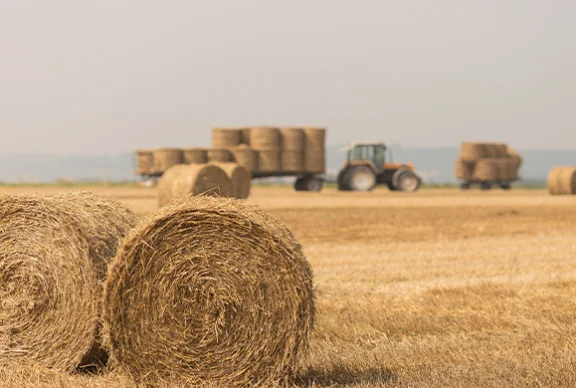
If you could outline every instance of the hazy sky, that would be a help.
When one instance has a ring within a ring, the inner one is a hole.
[[[328,126],[330,145],[352,140],[379,140],[411,146],[455,146],[462,140],[506,141],[519,148],[576,148],[576,0],[418,0],[274,0],[180,1],[110,0],[89,1],[0,0],[0,153],[112,153],[129,151],[136,147],[209,145],[211,126],[318,124]]]

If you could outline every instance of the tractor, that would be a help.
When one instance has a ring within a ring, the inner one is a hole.
[[[403,164],[397,163],[393,163],[391,159],[387,163],[387,147],[382,142],[352,142],[343,150],[347,152],[347,158],[345,163],[338,176],[338,189],[344,191],[370,191],[374,189],[376,185],[387,185],[390,190],[394,191],[413,192],[419,189],[422,182],[420,177],[414,171],[414,166],[409,163]]]

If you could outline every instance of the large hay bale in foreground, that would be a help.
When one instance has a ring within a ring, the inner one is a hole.
[[[225,171],[231,183],[231,190],[230,197],[238,199],[245,199],[249,197],[251,186],[251,173],[245,168],[236,163],[214,163],[214,165],[218,166],[224,171]]]
[[[179,164],[183,163],[183,154],[181,149],[177,148],[161,148],[154,151],[154,173],[162,173],[171,167]]]
[[[76,193],[49,197],[25,196],[4,196],[0,200],[0,358],[36,361],[48,367],[64,371],[72,371],[79,366],[94,363],[105,362],[106,355],[101,351],[100,324],[102,282],[109,262],[115,255],[119,242],[135,223],[135,216],[123,206],[107,198],[87,193]]]
[[[202,195],[227,197],[231,195],[232,187],[230,180],[225,172],[218,166],[211,164],[198,164],[196,165],[178,165],[171,168],[164,173],[158,183],[158,202],[159,206],[163,206],[175,200],[188,196],[197,196]]]
[[[547,182],[547,186],[549,194],[554,195],[576,195],[576,167],[556,167],[550,171]]]
[[[242,133],[241,129],[235,128],[212,128],[212,147],[217,148],[224,148],[224,149],[235,146],[241,144],[242,138]]]
[[[105,289],[104,328],[114,364],[136,378],[162,378],[178,376],[196,387],[208,382],[215,382],[222,386],[271,386],[273,381],[289,380],[293,376],[299,360],[308,344],[314,316],[312,272],[298,244],[288,230],[259,209],[239,201],[202,197],[186,199],[163,209],[150,221],[142,223],[123,244],[109,271]]]

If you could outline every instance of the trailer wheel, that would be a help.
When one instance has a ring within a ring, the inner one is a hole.
[[[482,182],[480,188],[481,186],[481,190],[487,191],[492,189],[492,183],[490,182]]]
[[[510,182],[505,182],[501,183],[500,187],[504,190],[509,190],[511,189],[511,185]]]
[[[462,184],[461,182],[460,188],[463,190],[468,190],[472,187],[471,186],[469,182],[463,182]]]

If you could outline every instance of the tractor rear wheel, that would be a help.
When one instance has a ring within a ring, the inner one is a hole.
[[[411,171],[407,170],[401,172],[396,179],[396,183],[395,188],[400,191],[407,192],[414,192],[418,190],[420,186],[421,182],[418,176]]]
[[[348,187],[353,191],[372,191],[376,185],[376,176],[373,171],[369,167],[365,166],[358,166],[349,170],[346,174],[346,178],[345,180]]]
[[[299,191],[318,192],[322,190],[323,186],[323,180],[319,178],[311,177],[306,177],[304,178],[298,178],[294,185],[295,191]]]

